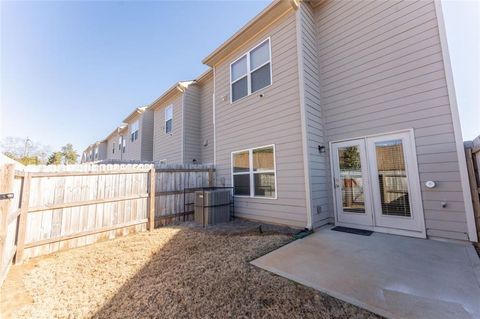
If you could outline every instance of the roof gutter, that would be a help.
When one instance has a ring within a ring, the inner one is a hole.
[[[279,19],[285,14],[293,9],[297,9],[300,0],[275,0],[244,26],[209,55],[201,61],[203,63],[211,67],[221,62],[247,41],[261,32],[277,21]]]
[[[195,79],[189,81],[181,81],[177,82],[164,93],[149,105],[148,107],[150,110],[154,110],[158,108],[161,104],[177,94],[178,93],[184,93],[186,89],[187,89],[189,85],[196,83]]]

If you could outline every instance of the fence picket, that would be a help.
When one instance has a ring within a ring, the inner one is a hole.
[[[206,165],[177,165],[121,164],[90,165],[28,166],[25,171],[13,170],[17,179],[23,179],[22,183],[18,180],[15,196],[22,198],[19,204],[18,230],[15,241],[17,249],[14,260],[16,264],[28,258],[42,255],[65,249],[91,244],[104,238],[113,238],[134,232],[153,228],[158,225],[163,225],[191,218],[192,205],[185,210],[184,202],[189,203],[193,201],[194,193],[189,193],[184,197],[183,188],[212,186],[214,167]]]

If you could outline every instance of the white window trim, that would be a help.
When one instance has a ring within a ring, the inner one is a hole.
[[[172,135],[173,133],[173,104],[171,104],[166,107],[165,106],[164,113],[164,133],[167,135]],[[172,119],[171,131],[169,132],[167,132],[167,110],[168,110],[171,109],[171,121]]]
[[[230,63],[230,68],[229,72],[230,74],[229,78],[230,86],[230,104],[240,101],[246,98],[252,94],[251,87],[251,73],[255,72],[255,71],[269,63],[270,63],[270,84],[253,93],[256,93],[265,89],[272,85],[273,83],[272,68],[273,70],[272,63],[271,38],[272,37],[268,37],[252,48]],[[254,70],[250,70],[250,53],[257,48],[267,41],[269,42],[269,60],[256,68]],[[247,76],[247,95],[238,99],[233,101],[232,89],[232,85]],[[247,63],[247,74],[233,81],[232,80],[232,65],[244,57],[246,57]]]
[[[235,197],[244,198],[254,198],[261,199],[274,200],[278,199],[277,173],[276,162],[276,151],[275,144],[270,144],[257,147],[235,151],[231,152],[231,184],[234,188],[234,175],[249,175],[250,187],[250,196],[246,195],[234,195]],[[275,196],[273,197],[255,196],[254,191],[254,174],[258,174],[261,173],[274,173],[275,181]],[[273,170],[265,170],[254,172],[253,167],[253,151],[257,149],[267,148],[272,146],[273,150],[273,156],[274,166]],[[234,162],[233,160],[234,154],[242,153],[243,152],[248,152],[249,158],[249,172],[240,172],[234,173]]]

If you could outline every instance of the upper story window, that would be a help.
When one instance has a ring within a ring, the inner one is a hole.
[[[123,137],[121,137],[122,149],[122,153],[125,153],[126,147],[126,139]]]
[[[98,159],[98,147],[96,147],[94,151],[94,155],[95,153],[94,158],[97,159]]]
[[[114,155],[115,151],[115,142],[113,142],[112,152]]]
[[[234,102],[259,90],[270,85],[272,82],[271,65],[271,54],[270,39],[267,39],[232,63],[230,67],[230,74],[231,102]]]
[[[268,198],[276,198],[276,177],[275,154],[275,149],[274,145],[270,145],[261,147],[234,152],[232,154],[232,178],[235,196],[242,196]]]
[[[165,108],[165,134],[169,134],[172,132],[173,128],[173,107],[174,106],[170,105],[169,106]]]
[[[133,122],[130,126],[130,134],[131,142],[133,142],[138,139],[139,123],[138,119],[137,121]]]

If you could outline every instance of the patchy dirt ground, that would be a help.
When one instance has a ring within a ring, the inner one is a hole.
[[[284,234],[261,233],[255,232],[230,235],[203,232],[183,227],[165,227],[151,232],[147,232],[58,253],[34,260],[13,269],[2,289],[2,312],[5,317],[22,318],[238,318],[377,318],[373,314],[361,309],[252,266],[247,262],[291,241],[292,237]]]

